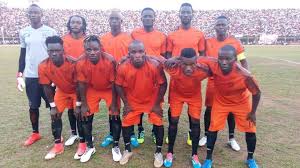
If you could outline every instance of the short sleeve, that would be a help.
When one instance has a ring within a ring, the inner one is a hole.
[[[125,73],[125,66],[121,64],[121,66],[120,64],[117,68],[116,75],[115,84],[122,86],[126,86],[125,75],[126,71]]]
[[[250,76],[245,79],[245,83],[247,87],[247,89],[253,94],[251,95],[255,95],[259,93],[260,91],[260,89],[256,80],[253,76]]]
[[[38,68],[39,82],[39,83],[43,85],[43,84],[46,85],[51,83],[51,81],[48,77],[46,72],[46,68],[47,68],[44,64],[40,64]]]
[[[205,51],[205,38],[203,33],[201,32],[200,38],[198,44],[198,50],[201,51]]]
[[[167,44],[166,36],[163,34],[162,37],[162,43],[160,49],[160,54],[165,53],[166,52]]]
[[[167,44],[166,51],[168,52],[172,52],[173,50],[173,46],[174,48],[173,43],[172,36],[169,35],[167,38]]]
[[[76,65],[76,77],[77,81],[82,82],[87,82],[87,78],[84,72],[84,68],[87,68],[83,66],[83,62],[78,62]]]

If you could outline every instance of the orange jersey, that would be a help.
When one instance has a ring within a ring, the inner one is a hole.
[[[200,31],[194,28],[190,28],[187,30],[185,30],[181,28],[178,29],[178,30],[169,34],[167,38],[167,51],[172,53],[172,56],[179,56],[181,52],[182,49],[187,48],[192,48],[196,51],[197,55],[199,55],[198,51],[204,51],[205,49],[205,39],[204,34]]]
[[[213,75],[214,81],[215,90],[214,99],[214,105],[219,106],[223,109],[228,109],[229,111],[242,110],[244,106],[251,104],[250,98],[251,92],[253,96],[254,95],[261,91],[260,90],[256,81],[254,77],[247,70],[242,67],[238,63],[234,63],[232,71],[227,75],[223,75],[222,71],[218,63],[217,59],[210,57],[209,56],[208,61],[205,61],[208,65]]]
[[[199,99],[200,102],[201,100],[201,81],[207,77],[208,75],[208,67],[204,65],[197,65],[194,69],[194,73],[190,76],[186,76],[183,72],[182,68],[179,65],[174,68],[166,68],[165,66],[165,69],[170,76],[170,84],[169,93],[171,100],[173,96],[185,98],[192,98]]]
[[[94,89],[99,91],[102,90],[107,90],[112,88],[112,82],[114,81],[115,77],[115,61],[113,57],[107,54],[103,53],[101,54],[99,62],[95,65],[86,58],[83,59],[78,62],[76,66],[77,80],[81,82],[84,82],[88,84],[88,87],[92,87]]]
[[[115,83],[120,86],[124,88],[124,91],[128,100],[128,101],[132,108],[136,108],[136,106],[146,106],[149,108],[153,108],[147,106],[152,106],[157,96],[159,85],[164,83],[167,81],[161,73],[162,69],[159,62],[146,56],[144,65],[140,68],[135,68],[129,59],[126,60],[118,66],[117,71],[116,79]],[[152,109],[147,109],[150,110]]]
[[[230,36],[223,41],[218,41],[217,38],[210,38],[206,40],[206,53],[205,55],[213,57],[218,58],[218,53],[219,49],[226,45],[231,45],[236,49],[237,55],[238,55],[244,52],[244,49],[240,41],[235,38]],[[212,106],[214,91],[214,86],[213,77],[212,77],[208,78],[206,93],[206,100],[205,102],[206,106]]]
[[[84,42],[85,36],[82,36],[82,37],[78,39],[74,39],[71,35],[72,34],[68,34],[62,37],[64,43],[65,44],[63,44],[65,56],[69,56],[73,58],[77,59],[84,54]]]
[[[236,49],[237,55],[238,55],[244,52],[244,48],[241,43],[240,41],[235,38],[230,36],[231,37],[227,37],[224,41],[218,41],[217,38],[210,38],[206,40],[206,55],[209,56],[213,57],[218,58],[218,52],[223,46],[227,45],[231,45]]]
[[[70,63],[67,59],[65,59],[63,64],[59,67],[55,66],[51,60],[52,59],[48,58],[39,64],[38,72],[39,74],[39,83],[42,84],[51,84],[53,81],[57,87],[59,89],[65,93],[71,94],[76,92],[76,83],[75,68],[75,64]]]
[[[132,40],[131,36],[127,33],[122,32],[116,36],[113,36],[110,32],[105,34],[101,37],[101,43],[104,51],[110,54],[114,57],[117,62],[119,62],[122,57],[128,55],[128,47]]]
[[[143,27],[138,29],[134,30],[131,35],[134,40],[138,40],[144,43],[146,54],[152,56],[160,56],[160,55],[165,53],[166,51],[166,35],[163,33],[157,30],[153,30],[152,32],[146,32]]]

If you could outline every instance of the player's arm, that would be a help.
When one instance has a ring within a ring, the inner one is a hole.
[[[237,56],[237,60],[241,63],[242,67],[248,70],[249,70],[249,65],[247,60],[246,57],[244,48],[240,41],[238,41],[237,44],[237,54],[238,52]]]
[[[19,34],[20,44],[21,46],[19,60],[19,64],[17,76],[17,87],[19,91],[23,91],[25,87],[25,82],[23,78],[23,74],[25,67],[25,65],[26,61],[25,63],[26,51],[26,45],[25,40],[22,35],[22,30]]]
[[[249,66],[246,58],[241,60],[240,61],[240,62],[243,68],[247,69],[248,70],[249,70]],[[243,54],[245,53],[240,53]],[[239,58],[239,55],[238,56]]]
[[[47,84],[42,84],[43,89],[46,96],[49,102],[50,106],[50,114],[52,119],[56,119],[59,115],[59,114],[57,110],[55,102],[54,103],[54,98],[55,90],[51,87],[51,83]]]
[[[205,55],[205,51],[203,50],[204,51],[199,51],[199,56],[204,56]]]
[[[158,79],[159,83],[159,91],[157,95],[155,103],[152,109],[152,111],[159,115],[161,117],[163,117],[163,110],[161,108],[160,103],[163,101],[165,93],[167,89],[167,82],[165,74],[162,67],[160,67],[159,70],[159,75]]]
[[[260,100],[261,94],[261,92],[255,79],[253,78],[255,77],[249,76],[248,78],[247,76],[246,82],[245,80],[246,84],[246,85],[248,89],[252,94],[252,107],[251,111],[248,115],[247,119],[254,123],[255,125],[256,123],[256,111]]]
[[[168,50],[165,55],[165,58],[168,59],[172,57],[172,52],[168,52]]]
[[[83,121],[85,116],[86,117],[88,112],[90,111],[88,106],[86,97],[87,87],[87,83],[80,81],[78,81],[78,85],[79,93],[82,105],[81,103],[81,118]]]
[[[126,116],[132,109],[127,98],[124,88],[124,86],[126,82],[125,76],[126,72],[123,66],[123,64],[119,64],[117,68],[115,84],[115,87],[118,97],[119,95],[124,104],[123,112],[123,116]]]
[[[112,86],[112,103],[110,109],[113,114],[118,115],[119,115],[119,111],[117,105],[117,93],[115,83],[116,67],[116,63],[114,60],[111,65],[112,65],[111,70],[111,74],[110,78],[111,76]]]

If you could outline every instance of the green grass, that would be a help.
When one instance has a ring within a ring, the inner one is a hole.
[[[300,65],[295,63],[288,62],[278,59],[284,59],[300,63],[300,50],[299,46],[248,46],[246,51],[250,64],[252,73],[256,75],[262,90],[263,96],[257,114],[257,146],[255,155],[258,162],[261,166],[266,168],[273,167],[300,167],[299,152],[300,154],[300,138],[298,137],[300,125],[300,115],[299,111],[300,107]],[[18,47],[0,47],[0,90],[1,94],[0,103],[0,148],[1,154],[0,167],[79,167],[83,166],[94,167],[119,167],[120,165],[112,161],[110,148],[101,149],[98,145],[108,130],[108,121],[106,109],[102,108],[101,112],[96,115],[94,122],[94,129],[93,133],[96,138],[95,143],[97,152],[89,163],[82,164],[72,159],[76,149],[76,145],[70,147],[66,147],[64,153],[53,160],[49,161],[44,161],[44,157],[52,144],[52,138],[49,112],[42,106],[40,114],[40,131],[43,137],[40,141],[28,148],[22,146],[23,141],[27,138],[31,130],[31,126],[29,120],[27,100],[25,93],[18,92],[16,88],[16,75],[19,51]],[[219,133],[214,154],[214,166],[225,168],[247,167],[242,163],[246,156],[246,145],[244,139],[244,134],[237,132],[236,137],[242,148],[241,152],[235,152],[226,147],[227,137],[227,129]],[[183,112],[180,122],[175,147],[176,160],[174,162],[174,167],[191,167],[190,160],[191,147],[186,145],[186,134],[188,130],[188,122],[186,112]],[[133,150],[134,156],[130,161],[126,167],[134,168],[137,167],[153,167],[153,154],[155,147],[151,140],[151,127],[147,121],[145,116],[146,138],[145,143],[138,148]],[[65,139],[69,136],[69,127],[66,112],[63,117],[64,121],[63,132]],[[205,148],[199,148],[199,153],[200,161],[203,162],[205,155]],[[165,135],[167,135],[167,121],[165,116]],[[167,148],[165,144],[162,151],[165,155]],[[200,124],[203,131],[203,117]],[[121,148],[123,149],[123,140],[121,139]]]

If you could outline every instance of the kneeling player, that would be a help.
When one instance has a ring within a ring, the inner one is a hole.
[[[61,141],[62,121],[61,117],[64,110],[70,103],[79,105],[81,103],[76,102],[77,98],[76,93],[75,70],[75,65],[64,58],[63,53],[64,53],[63,46],[63,42],[61,38],[57,36],[53,36],[46,39],[46,43],[48,50],[49,58],[43,61],[39,66],[39,81],[42,86],[47,97],[50,103],[51,111],[50,110],[52,131],[55,141],[55,145],[45,157],[46,160],[53,159],[56,155],[64,152],[64,148]],[[51,86],[52,82],[56,84],[57,88],[55,92]]]
[[[220,49],[218,53],[218,59],[211,58],[203,59],[203,63],[206,63],[211,71],[214,79],[215,92],[211,116],[211,122],[207,142],[207,156],[203,166],[205,168],[212,168],[212,155],[218,131],[223,129],[225,125],[227,117],[231,111],[235,118],[238,130],[245,132],[248,153],[247,164],[249,168],[257,168],[258,166],[253,158],[253,154],[256,146],[256,111],[260,98],[261,92],[253,76],[236,62],[236,51],[234,47],[230,45],[226,45]],[[249,98],[252,94],[252,99]]]
[[[184,48],[181,52],[181,56],[176,58],[176,63],[169,67],[167,63],[165,65],[165,70],[169,73],[171,78],[170,81],[169,96],[170,110],[168,136],[169,143],[168,144],[168,152],[166,158],[164,162],[165,167],[171,167],[173,159],[173,149],[177,133],[178,122],[182,111],[183,104],[187,102],[188,108],[188,114],[191,119],[190,120],[192,144],[192,163],[193,167],[198,168],[202,167],[197,156],[197,151],[200,133],[200,116],[202,104],[201,85],[201,81],[208,76],[208,70],[207,66],[201,66],[201,64],[197,65],[197,58],[195,50],[191,48]]]
[[[117,105],[117,96],[115,90],[114,82],[115,76],[115,67],[116,63],[113,57],[107,54],[101,52],[101,46],[100,41],[97,36],[92,35],[86,38],[84,42],[85,52],[86,57],[79,61],[76,66],[77,79],[78,81],[80,96],[82,100],[81,112],[80,114],[76,113],[83,119],[82,121],[85,138],[87,141],[87,145],[88,147],[85,153],[81,156],[80,161],[83,162],[87,162],[95,152],[95,149],[92,140],[92,125],[94,113],[99,112],[99,104],[102,99],[105,100],[107,107],[109,107],[109,116],[112,121],[112,131],[114,142],[112,150],[113,158],[114,161],[120,161],[122,156],[120,150],[118,146],[118,142],[120,137],[121,125],[119,114],[119,109]]]
[[[149,122],[153,124],[154,133],[156,137],[156,151],[154,155],[154,167],[161,167],[163,164],[163,157],[161,151],[163,140],[164,132],[162,116],[163,116],[161,105],[167,86],[166,78],[160,63],[156,60],[152,59],[145,55],[145,49],[143,43],[139,41],[133,41],[129,46],[129,57],[119,65],[117,69],[116,84],[117,91],[124,103],[124,107],[122,125],[122,130],[125,146],[125,150],[119,164],[123,165],[128,162],[132,155],[130,143],[130,137],[133,131],[133,127],[140,122],[140,117],[144,112],[148,114]]]

